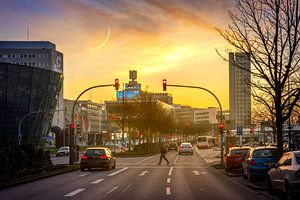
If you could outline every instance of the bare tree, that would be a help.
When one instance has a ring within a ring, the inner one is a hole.
[[[252,94],[255,101],[259,102],[267,108],[275,118],[277,135],[277,143],[280,157],[283,153],[282,134],[283,124],[289,117],[294,107],[299,106],[300,88],[300,78],[299,74],[300,70],[300,56],[299,48],[300,34],[299,30],[300,16],[299,0],[236,0],[235,11],[229,11],[231,22],[226,30],[217,29],[223,38],[240,52],[248,53],[251,59],[252,69],[251,68],[252,80],[251,85],[253,90]]]

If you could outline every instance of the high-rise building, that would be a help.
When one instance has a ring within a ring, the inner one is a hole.
[[[63,54],[56,50],[56,45],[48,41],[0,41],[0,62],[26,66],[29,66],[59,73],[63,77]],[[63,85],[57,97],[57,102],[52,122],[52,126],[57,126],[63,129],[65,125],[64,115],[63,110],[64,106],[63,105]]]
[[[230,52],[229,55],[229,102],[230,118],[232,129],[236,129],[238,125],[248,129],[251,125],[251,72],[251,64],[249,55],[245,53],[237,53]]]

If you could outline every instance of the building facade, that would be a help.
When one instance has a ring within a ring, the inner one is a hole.
[[[251,75],[250,70],[251,72],[251,64],[249,55],[244,53],[236,53],[230,52],[229,55],[229,98],[230,122],[233,129],[236,129],[237,126],[242,126],[243,128],[247,128],[251,127]]]
[[[9,63],[18,65],[29,66],[45,70],[56,72],[60,74],[63,81],[63,54],[56,50],[56,45],[48,41],[0,41],[0,62]],[[65,125],[64,123],[63,102],[63,86],[61,86],[61,90],[57,96],[57,103],[53,117],[52,126],[59,126],[62,130]]]
[[[216,124],[218,123],[217,116],[218,113],[217,108],[211,107],[207,107],[209,108],[202,108],[194,109],[194,122],[195,124],[199,123],[206,122],[210,124]]]

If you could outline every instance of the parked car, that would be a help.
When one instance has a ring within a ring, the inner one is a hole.
[[[178,146],[176,142],[170,142],[168,145],[168,151],[173,150],[179,151],[178,150]]]
[[[62,156],[68,156],[70,151],[69,147],[67,146],[63,146],[61,147],[57,150],[56,155],[57,157]]]
[[[112,151],[110,152],[117,153],[124,153],[126,150],[127,149],[120,144],[107,144],[104,146],[108,148]]]
[[[248,178],[248,181],[252,181],[254,176],[266,176],[268,172],[275,163],[277,159],[278,152],[276,147],[254,147],[256,148],[251,148],[247,155],[245,157],[244,161],[242,162],[243,170],[243,176]]]
[[[295,193],[300,193],[300,151],[291,151],[293,152],[288,152],[283,154],[283,155],[275,166],[275,167],[271,169],[268,173],[268,180],[269,190],[271,193],[274,189],[278,189],[283,191],[286,192],[286,193],[288,197],[292,197]]]
[[[233,170],[240,169],[242,169],[242,162],[243,162],[245,157],[249,151],[250,149],[250,147],[232,147],[229,149],[229,153],[225,156],[224,161],[225,170],[229,172]]]
[[[81,158],[80,163],[80,170],[84,172],[87,167],[90,171],[91,168],[104,168],[107,170],[111,169],[109,168],[115,169],[116,165],[116,159],[110,149],[106,147],[89,147],[91,148],[87,148],[84,154]]]
[[[187,142],[183,143],[182,143],[179,148],[178,153],[179,155],[183,153],[188,153],[192,155],[193,155],[193,148],[191,143],[185,143]]]

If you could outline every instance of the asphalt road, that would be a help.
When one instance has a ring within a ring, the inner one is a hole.
[[[117,158],[117,168],[113,170],[107,171],[99,169],[86,172],[75,171],[68,173],[47,178],[21,185],[1,190],[0,195],[1,200],[11,199],[15,200],[20,199],[52,199],[105,199],[110,200],[114,199],[151,200],[155,199],[194,200],[211,200],[217,199],[228,200],[241,200],[246,199],[248,200],[271,199],[266,196],[227,176],[223,173],[207,164],[205,160],[199,155],[198,149],[193,155],[179,155],[174,151],[167,154],[170,163],[168,166],[163,160],[162,165],[158,165],[159,155],[147,157],[131,158]]]

